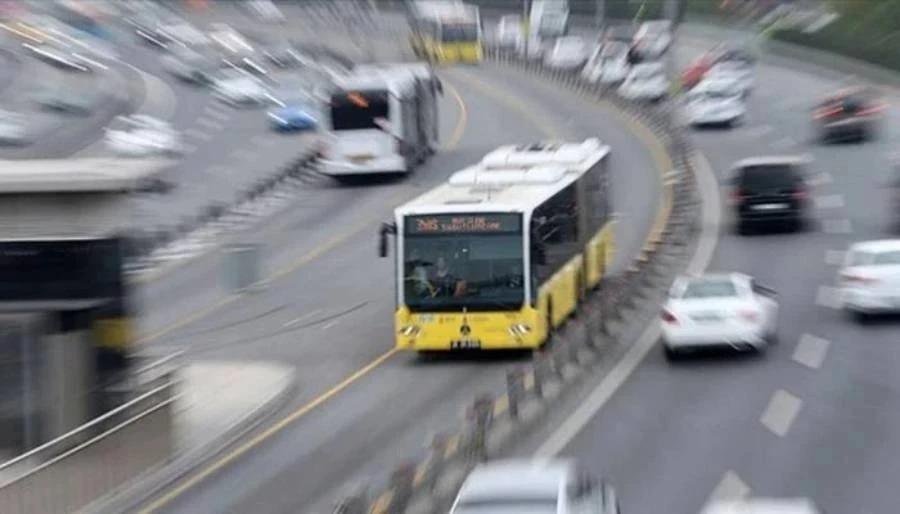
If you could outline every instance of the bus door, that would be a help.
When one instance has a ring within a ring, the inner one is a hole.
[[[332,95],[330,106],[330,114],[333,145],[329,153],[332,159],[349,161],[356,165],[363,166],[380,158],[394,156],[399,153],[397,139],[402,137],[402,123],[397,121],[402,110],[397,98],[385,89],[374,90],[344,91]]]

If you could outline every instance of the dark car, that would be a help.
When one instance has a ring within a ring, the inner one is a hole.
[[[873,138],[877,132],[884,106],[873,89],[862,87],[845,89],[829,95],[814,108],[813,119],[818,138],[823,142],[851,140],[864,141]]]
[[[750,158],[737,162],[733,167],[733,173],[729,180],[732,188],[731,200],[734,210],[738,233],[745,234],[752,228],[771,225],[788,226],[794,230],[801,230],[807,225],[810,197],[806,179],[806,160],[795,157],[781,157],[775,156]]]

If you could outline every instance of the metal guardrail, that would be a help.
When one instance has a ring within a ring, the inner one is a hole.
[[[129,402],[31,451],[0,465],[0,511],[6,514],[41,514],[55,512],[73,512],[86,505],[92,500],[161,461],[169,458],[174,449],[172,419],[177,383],[171,372],[165,382]]]

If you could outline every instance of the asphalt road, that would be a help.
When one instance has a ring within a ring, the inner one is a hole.
[[[659,192],[658,167],[642,141],[610,112],[513,72],[471,67],[443,71],[449,94],[442,105],[443,140],[454,140],[453,129],[463,115],[466,128],[457,142],[406,181],[351,188],[322,188],[302,193],[295,206],[263,229],[257,238],[272,241],[269,269],[280,275],[262,291],[224,302],[212,272],[206,285],[191,275],[215,259],[191,265],[170,280],[183,282],[190,294],[166,296],[169,305],[148,304],[148,349],[185,349],[190,359],[277,360],[296,366],[300,380],[297,395],[284,413],[299,418],[271,438],[160,507],[164,512],[327,512],[345,482],[384,474],[401,459],[417,456],[428,433],[453,423],[463,404],[480,391],[498,390],[503,385],[503,369],[520,356],[503,355],[478,359],[442,359],[425,363],[408,354],[391,354],[338,393],[327,393],[338,383],[392,348],[393,274],[388,260],[375,260],[375,233],[377,222],[388,218],[393,207],[502,144],[554,137],[580,139],[597,135],[613,146],[612,164],[617,203],[620,257],[635,253],[655,214]],[[207,305],[221,304],[213,313],[186,317],[204,297]],[[459,93],[465,114],[454,100],[452,90]]]
[[[883,513],[896,511],[896,479],[900,457],[900,383],[896,371],[900,358],[896,320],[860,327],[836,310],[832,285],[842,252],[854,241],[891,237],[887,195],[880,182],[900,134],[900,94],[890,92],[887,124],[879,141],[862,144],[822,146],[812,142],[809,109],[817,98],[851,80],[831,72],[817,71],[798,63],[791,66],[760,66],[748,122],[736,130],[697,132],[694,138],[719,178],[739,158],[770,154],[811,154],[818,227],[806,233],[735,236],[727,210],[710,270],[747,272],[780,291],[780,343],[763,358],[726,355],[668,364],[655,346],[592,420],[563,449],[565,455],[576,456],[596,472],[609,477],[617,487],[625,512],[697,513],[711,495],[808,496],[826,512]],[[682,62],[712,45],[707,41],[684,37],[678,54]]]

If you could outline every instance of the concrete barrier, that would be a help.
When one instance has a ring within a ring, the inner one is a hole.
[[[699,227],[700,205],[691,157],[693,150],[684,132],[674,120],[673,111],[667,101],[657,105],[633,103],[617,97],[613,91],[585,82],[579,75],[546,68],[539,62],[491,48],[487,53],[488,65],[510,68],[557,84],[571,92],[608,105],[645,127],[665,148],[674,168],[660,177],[663,189],[662,205],[645,245],[626,271],[617,276],[606,278],[598,290],[580,306],[576,315],[559,331],[555,333],[544,351],[536,352],[530,365],[510,368],[506,376],[506,390],[499,394],[481,394],[468,406],[461,427],[434,435],[427,442],[422,459],[417,464],[405,463],[388,473],[390,480],[385,484],[372,484],[339,502],[334,512],[361,512],[346,507],[366,502],[368,512],[389,514],[446,512],[468,471],[480,462],[501,457],[528,433],[562,394],[603,365],[611,354],[632,342],[633,328],[639,328],[656,319],[659,304],[675,275],[686,259],[687,249]]]

